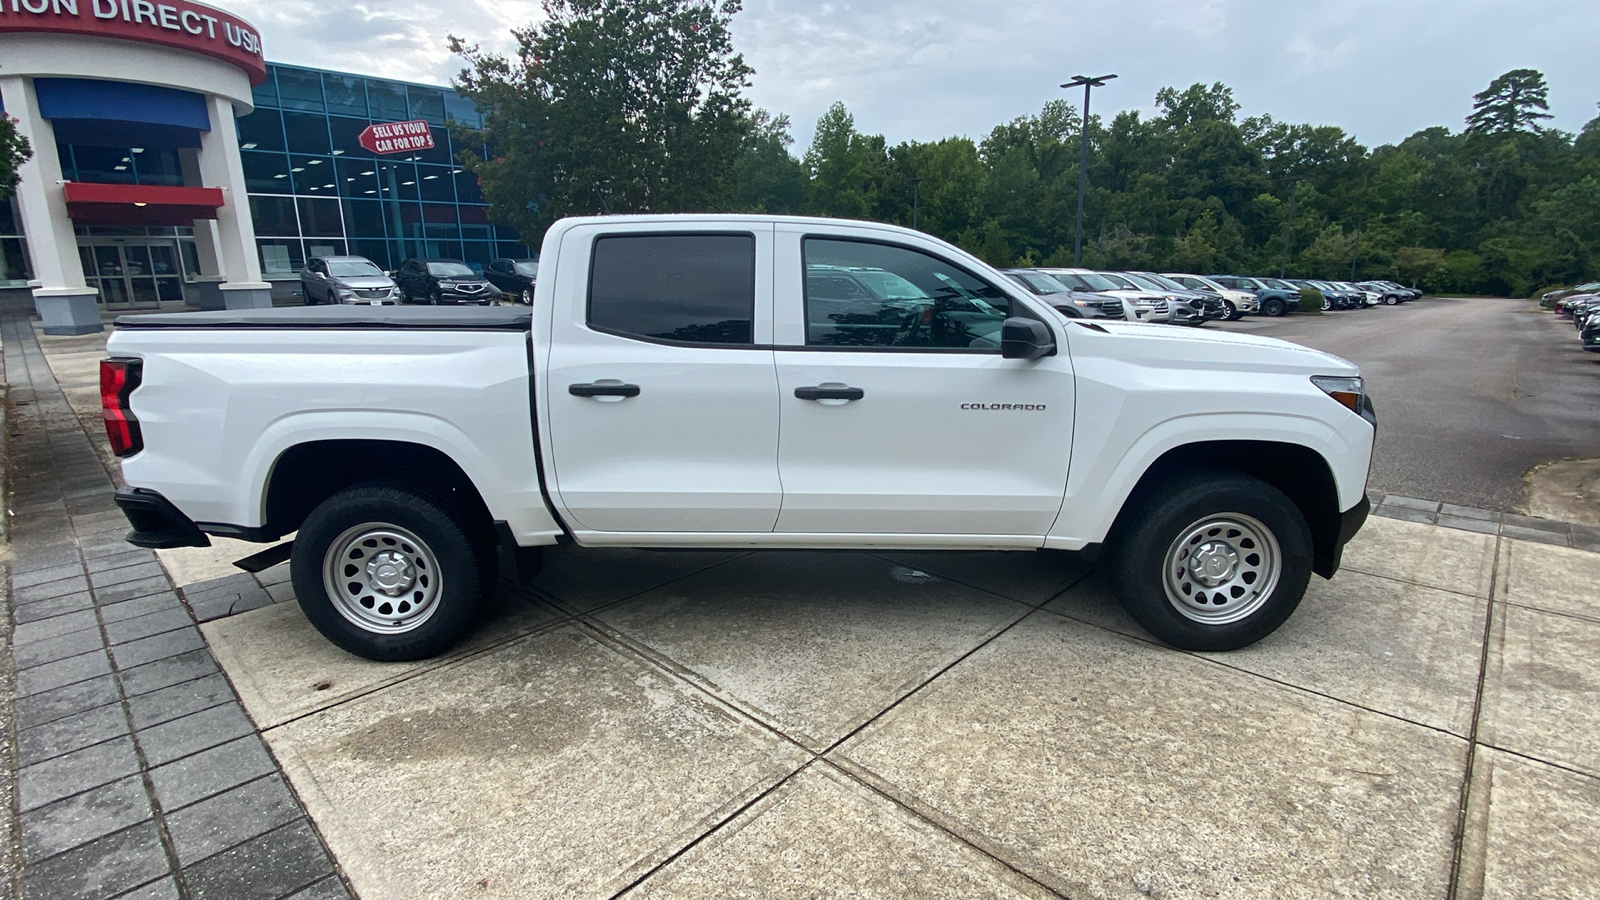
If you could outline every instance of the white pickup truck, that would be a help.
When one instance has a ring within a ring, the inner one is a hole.
[[[546,545],[569,542],[582,547],[1035,550],[1102,552],[1118,597],[1147,630],[1176,647],[1205,650],[1237,649],[1272,633],[1296,608],[1313,572],[1329,578],[1369,509],[1365,491],[1376,421],[1355,365],[1324,353],[1271,339],[1065,318],[974,257],[922,233],[875,223],[781,217],[689,215],[565,219],[548,230],[532,308],[327,307],[122,317],[101,370],[104,416],[127,483],[117,494],[139,547],[207,546],[211,534],[279,545],[240,563],[248,569],[289,558],[297,597],[310,621],[338,646],[371,659],[418,659],[442,652],[462,637],[500,576],[530,578]]]

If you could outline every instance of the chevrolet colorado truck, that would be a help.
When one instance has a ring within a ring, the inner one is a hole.
[[[1082,551],[1102,558],[1121,603],[1153,635],[1180,648],[1225,651],[1266,637],[1294,611],[1313,573],[1330,578],[1368,511],[1365,489],[1376,419],[1356,366],[1320,351],[1249,335],[1195,333],[1136,323],[1068,319],[968,253],[917,231],[866,222],[763,216],[676,215],[564,219],[548,229],[532,306],[465,309],[349,306],[143,315],[120,318],[101,369],[105,422],[126,483],[116,493],[139,547],[207,546],[212,534],[277,545],[239,563],[255,569],[287,558],[303,613],[330,640],[354,654],[385,661],[428,658],[458,642],[500,577],[530,578],[545,546]]]

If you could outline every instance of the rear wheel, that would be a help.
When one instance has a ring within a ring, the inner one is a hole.
[[[493,571],[485,571],[485,550],[472,539],[470,530],[455,512],[427,495],[396,485],[368,483],[341,491],[319,505],[302,524],[292,550],[291,574],[300,606],[313,626],[333,643],[358,656],[381,661],[425,660],[448,649],[469,629]]]
[[[532,288],[524,288],[520,294],[520,302],[526,306],[531,306],[533,299],[533,292]]]
[[[1177,648],[1198,651],[1230,651],[1252,644],[1276,630],[1296,609],[1309,583],[1312,554],[1310,531],[1299,509],[1280,491],[1257,478],[1222,470],[1203,470],[1160,484],[1135,501],[1133,523],[1117,541],[1111,562],[1112,587],[1131,616],[1152,635]]]

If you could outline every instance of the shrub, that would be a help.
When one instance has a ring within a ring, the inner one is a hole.
[[[1307,288],[1300,290],[1299,304],[1294,312],[1298,315],[1323,315],[1322,305],[1324,298],[1319,291]]]

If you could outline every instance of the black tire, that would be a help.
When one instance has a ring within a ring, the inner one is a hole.
[[[1269,298],[1261,302],[1261,311],[1266,315],[1270,317],[1281,317],[1286,313],[1287,309],[1285,302],[1279,298]]]
[[[1328,311],[1333,309],[1333,303],[1325,295],[1322,300],[1321,310]]]
[[[438,289],[433,289],[428,295],[428,301],[429,305],[440,305],[440,293]]]
[[[1237,306],[1231,301],[1223,300],[1227,315],[1223,318],[1227,321],[1234,321],[1242,317],[1243,314],[1239,312]]]
[[[1194,651],[1225,651],[1245,647],[1269,635],[1286,621],[1301,601],[1311,576],[1312,546],[1310,532],[1301,512],[1281,491],[1258,479],[1227,470],[1198,470],[1141,490],[1126,512],[1132,516],[1112,547],[1110,567],[1112,589],[1130,615],[1153,636],[1176,648]]]
[[[1398,298],[1392,295],[1383,297],[1385,305],[1395,306],[1400,302]]]
[[[531,307],[533,300],[533,291],[531,287],[529,288],[524,288],[521,292],[519,298],[520,301],[523,305]]]
[[[301,608],[314,627],[336,645],[356,655],[377,661],[410,661],[431,658],[452,647],[472,626],[482,598],[493,590],[495,573],[484,565],[486,556],[492,561],[495,549],[471,538],[472,530],[448,507],[429,496],[396,484],[368,483],[342,490],[319,505],[304,521],[295,540],[291,560],[291,576]],[[399,594],[388,594],[373,586],[385,577]],[[379,553],[400,560],[385,571]],[[329,582],[338,579],[338,599],[329,595]]]

